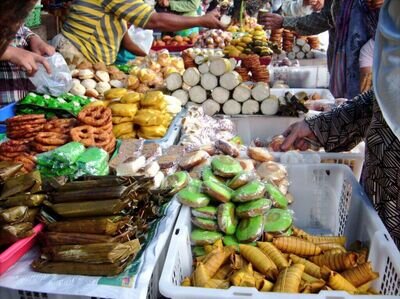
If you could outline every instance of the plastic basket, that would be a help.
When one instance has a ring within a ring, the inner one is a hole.
[[[20,240],[15,243],[8,248],[0,254],[0,275],[7,271],[14,264],[35,244],[37,235],[44,228],[44,224],[39,224],[34,227],[34,234],[31,236]]]
[[[30,28],[37,27],[41,25],[41,10],[43,6],[41,5],[36,5],[33,9],[28,16],[25,21],[25,26],[29,27]]]
[[[387,296],[380,296],[386,298],[399,298],[400,292],[400,254],[379,217],[371,205],[348,167],[342,165],[326,164],[320,165],[298,165],[288,166],[289,178],[291,182],[290,191],[296,197],[292,207],[295,213],[295,224],[299,227],[313,233],[328,234],[344,234],[347,238],[348,245],[357,240],[361,240],[369,245],[370,251],[369,259],[372,263],[373,269],[381,274],[373,286]],[[178,218],[171,240],[162,274],[160,280],[160,292],[166,297],[187,299],[194,298],[199,299],[203,298],[222,299],[227,298],[256,299],[260,298],[287,299],[301,299],[324,298],[328,299],[370,298],[370,296],[353,296],[345,292],[339,291],[321,292],[315,295],[268,293],[262,293],[253,288],[232,287],[227,290],[221,290],[191,287],[180,287],[183,278],[192,274],[192,254],[190,242],[191,223],[190,216],[190,208],[183,207]]]
[[[268,116],[257,115],[255,116],[237,116],[230,118],[235,124],[237,133],[243,140],[244,144],[249,145],[253,139],[258,138],[265,140],[277,135],[282,134],[290,125],[303,119],[302,117],[290,117]],[[352,152],[330,153],[322,151],[316,152],[299,152],[303,155],[308,155],[317,153],[320,157],[322,163],[328,163],[343,164],[348,166],[353,170],[355,177],[359,180],[361,176],[362,168],[364,160],[364,151],[362,147],[357,147]],[[274,155],[278,161],[283,153],[274,153]]]

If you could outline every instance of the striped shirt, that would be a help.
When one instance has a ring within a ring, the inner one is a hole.
[[[66,21],[63,26],[62,33],[75,47],[77,47],[88,60],[93,63],[98,62],[103,62],[108,65],[114,63],[120,46],[121,41],[127,29],[127,22],[131,23],[137,27],[144,27],[148,21],[153,12],[153,8],[145,3],[141,0],[76,0],[73,3]]]

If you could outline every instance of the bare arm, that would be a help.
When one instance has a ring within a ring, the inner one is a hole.
[[[205,15],[200,17],[188,17],[176,15],[165,13],[153,13],[145,26],[146,29],[157,29],[161,31],[173,32],[189,28],[197,27],[216,28],[224,28],[219,19],[219,12],[215,10]]]
[[[126,33],[123,38],[122,41],[122,46],[127,50],[133,54],[140,56],[146,56],[147,54],[140,48],[136,45],[130,37],[128,33]]]

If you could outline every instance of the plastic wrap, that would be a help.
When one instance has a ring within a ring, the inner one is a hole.
[[[54,163],[66,164],[67,165],[75,163],[81,154],[85,151],[85,146],[78,142],[70,142],[60,147],[48,152],[41,154],[37,155],[37,164],[40,166],[50,167],[54,165]]]
[[[108,174],[108,162],[109,156],[107,152],[100,148],[94,147],[88,149],[81,155],[76,162],[77,169],[76,178],[84,175],[103,175],[103,173]]]
[[[50,65],[51,70],[51,74],[48,74],[43,65],[39,65],[39,69],[34,76],[30,78],[32,82],[36,87],[38,92],[51,95],[58,96],[69,91],[72,86],[72,77],[68,66],[62,55],[56,52],[55,54],[47,58],[47,60]]]

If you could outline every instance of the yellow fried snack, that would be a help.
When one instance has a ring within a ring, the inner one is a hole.
[[[164,96],[162,92],[158,91],[147,91],[145,95],[143,100],[140,101],[141,106],[145,108],[149,108],[158,110],[162,111],[163,109],[164,111],[167,106],[167,104],[165,100],[164,101]]]
[[[165,116],[166,117],[164,113],[160,111],[152,109],[140,109],[136,114],[133,121],[136,124],[142,126],[158,126],[162,124],[165,120]]]
[[[207,281],[207,283],[203,286],[207,288],[220,289],[225,289],[229,288],[229,282],[227,280],[211,279]]]
[[[359,287],[367,282],[377,278],[375,272],[373,272],[372,267],[370,262],[366,262],[368,263],[361,264],[354,268],[351,268],[341,273],[342,276],[356,287]]]
[[[215,249],[218,248],[223,249],[223,243],[221,239],[217,240],[214,244],[210,245],[206,245],[205,244],[204,249],[207,254],[211,252]]]
[[[350,293],[354,293],[358,292],[357,288],[348,281],[342,276],[339,273],[332,271],[330,274],[328,281],[328,284],[332,289],[337,290],[341,290],[346,291]]]
[[[207,272],[210,277],[212,277],[216,274],[219,269],[226,261],[229,257],[229,255],[227,255],[225,250],[220,248],[217,248],[214,250],[205,257],[202,261]]]
[[[138,110],[138,108],[137,104],[127,104],[117,103],[113,103],[109,105],[109,106],[112,111],[113,116],[118,116],[129,117],[131,118],[135,116]]]
[[[246,272],[247,271],[242,270],[238,270],[232,274],[230,278],[230,282],[235,286],[248,287],[255,287],[255,279],[253,275]]]
[[[263,281],[262,279],[260,286],[258,288],[259,291],[264,292],[270,292],[273,288],[274,284],[273,283],[269,281],[264,279]]]
[[[114,124],[118,124],[128,122],[133,122],[134,118],[134,116],[130,117],[114,116],[112,118],[112,123]]]
[[[112,130],[115,137],[117,138],[122,135],[132,133],[134,132],[133,124],[129,122],[125,123],[123,123],[116,125],[114,125]]]
[[[274,238],[273,243],[276,247],[282,251],[287,253],[291,253],[303,256],[313,256],[317,255],[321,253],[321,249],[310,241],[304,240],[297,237],[280,237],[275,239]]]
[[[269,257],[275,264],[278,268],[280,270],[289,266],[289,264],[285,257],[282,254],[272,243],[266,242],[257,242],[257,246],[261,249],[261,251]]]
[[[225,280],[229,275],[232,271],[232,268],[230,264],[226,264],[218,269],[218,270],[212,278],[214,279],[221,280]]]
[[[318,245],[318,244],[325,243],[336,243],[340,245],[344,246],[346,242],[346,237],[344,236],[320,236],[306,235],[305,238],[306,239],[311,242]]]
[[[231,263],[231,268],[235,270],[239,270],[243,268],[247,265],[247,262],[241,255],[237,254],[233,254],[230,259]]]
[[[254,266],[254,268],[269,278],[273,279],[277,276],[278,271],[277,267],[271,259],[262,252],[259,248],[248,245],[240,244],[239,247],[241,255]]]
[[[129,92],[123,96],[120,100],[121,103],[126,104],[132,104],[139,103],[141,99],[141,94],[136,92]]]
[[[140,127],[139,132],[138,130],[138,135],[143,138],[148,139],[155,139],[164,137],[167,131],[167,128],[162,125],[157,125],[159,126],[144,126]]]
[[[191,281],[190,277],[185,277],[181,284],[181,286],[187,286],[185,287],[191,286]]]
[[[301,264],[295,264],[282,270],[279,274],[276,283],[275,283],[273,288],[273,292],[294,293],[298,293],[301,281],[302,274],[304,271],[305,266]]]
[[[104,98],[108,100],[119,99],[125,95],[128,91],[127,89],[123,88],[112,88],[104,93]]]
[[[332,254],[326,254],[310,257],[310,261],[311,261],[321,267],[321,266],[325,265],[327,267],[332,270],[341,272],[342,271],[355,267],[357,264],[357,254],[352,252],[348,252],[350,253]]]
[[[133,132],[125,134],[120,135],[118,138],[119,139],[135,139],[136,137],[136,133],[134,130]]]
[[[321,270],[319,266],[303,258],[297,256],[293,254],[288,255],[293,262],[293,263],[297,264],[301,264],[305,265],[305,273],[306,273],[317,278],[321,278]]]
[[[208,280],[210,280],[210,277],[203,263],[199,262],[201,263],[198,263],[196,268],[194,272],[193,271],[192,281],[194,286],[199,287],[204,287]]]
[[[339,251],[340,250],[342,252],[346,252],[346,249],[341,245],[337,243],[317,243],[318,247],[320,247],[322,251],[326,252],[327,251],[335,250]]]

